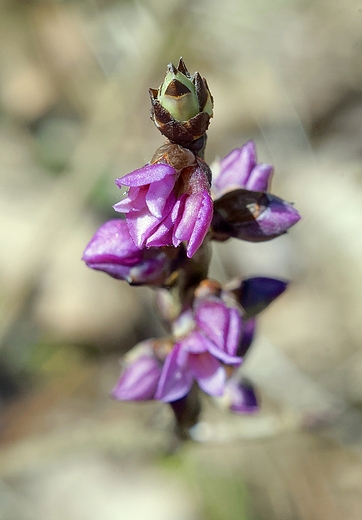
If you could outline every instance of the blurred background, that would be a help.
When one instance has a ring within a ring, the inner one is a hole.
[[[0,520],[130,520],[341,520],[359,520],[362,516],[362,236],[362,4],[360,0],[138,0],[1,0],[0,8],[0,368]],[[304,219],[286,235],[267,244],[250,244],[233,241],[215,247],[211,274],[222,282],[233,276],[268,275],[291,279],[289,290],[260,317],[257,339],[245,363],[243,373],[255,383],[262,401],[262,411],[253,417],[233,416],[207,402],[193,442],[175,451],[172,441],[172,418],[167,407],[154,403],[137,404],[113,402],[108,396],[120,372],[119,357],[141,339],[161,334],[152,306],[152,291],[128,285],[87,269],[79,258],[98,225],[115,215],[111,206],[121,198],[113,179],[147,163],[162,140],[149,118],[148,87],[159,87],[169,61],[176,63],[182,55],[191,73],[197,70],[207,79],[215,101],[214,118],[211,123],[206,157],[209,163],[252,138],[256,141],[259,161],[276,165],[272,193],[295,203]]]

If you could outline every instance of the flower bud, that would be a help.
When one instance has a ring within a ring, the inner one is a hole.
[[[159,89],[149,89],[152,107],[151,110],[151,118],[162,134],[172,141],[185,147],[189,146],[196,140],[202,137],[205,133],[208,127],[210,119],[213,114],[213,100],[205,79],[201,77],[197,71],[192,77],[186,67],[181,57],[177,69],[171,62],[168,66],[168,70],[164,80]]]
[[[211,226],[214,240],[224,241],[231,237],[253,242],[260,242],[270,240],[287,232],[288,229],[300,220],[300,215],[290,202],[289,203],[269,193],[241,189],[237,189],[226,193],[214,202],[214,213]]]

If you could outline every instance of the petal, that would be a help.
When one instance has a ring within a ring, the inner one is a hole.
[[[174,235],[177,239],[181,241],[185,240],[189,240],[193,230],[202,201],[202,192],[197,194],[188,196],[182,196],[182,202],[184,202],[183,211],[181,215],[180,214],[180,219],[174,231]]]
[[[189,364],[190,370],[202,390],[210,395],[217,396],[222,395],[224,391],[226,374],[224,369],[218,360],[208,352],[200,354],[190,354],[189,359]]]
[[[156,359],[150,356],[144,355],[137,359],[124,370],[116,386],[112,392],[113,397],[119,400],[131,400],[136,401],[149,400],[153,399],[157,388],[161,373],[161,369]]]
[[[278,236],[284,233],[292,226],[298,222],[301,218],[298,212],[293,205],[271,194],[267,194],[268,203],[267,207],[256,220],[261,231],[264,236]]]
[[[181,344],[176,344],[166,358],[162,371],[155,396],[156,399],[166,402],[175,401],[185,396],[190,390],[192,385],[193,379],[192,373],[190,371],[187,362],[182,365],[179,362],[179,355],[182,348]]]
[[[156,164],[149,164],[126,175],[115,180],[117,187],[127,186],[131,186],[135,187],[139,186],[148,185],[154,182],[159,181],[163,179],[169,175],[175,175],[175,170],[170,166],[161,162]]]
[[[193,354],[198,354],[206,352],[208,349],[208,342],[206,337],[197,331],[192,331],[188,334],[182,340],[182,352],[186,351]]]
[[[143,209],[145,210],[139,211],[132,211],[127,214],[126,220],[128,227],[130,235],[137,247],[142,248],[145,246],[147,240],[157,227],[160,222],[158,218],[154,216],[149,213],[148,208]]]
[[[209,229],[211,222],[213,214],[213,203],[211,197],[207,191],[205,191],[201,202],[201,206],[187,247],[187,255],[190,259],[194,255],[197,250],[201,245]]]
[[[159,181],[154,182],[149,186],[145,200],[150,213],[160,219],[164,218],[164,210],[168,199],[174,187],[175,183],[175,176],[170,175]],[[175,200],[174,195],[172,199],[174,205]]]
[[[217,192],[222,193],[229,190],[234,189],[237,187],[245,187],[247,181],[252,170],[256,164],[256,153],[255,146],[253,141],[249,141],[244,146],[239,149],[233,150],[230,154],[220,161],[220,172],[214,183]]]
[[[93,269],[103,271],[115,278],[129,281],[130,274],[130,270],[134,267],[143,263],[143,251],[136,246],[130,236],[126,221],[119,219],[106,222],[99,228],[85,249],[82,259],[86,262],[87,266]],[[163,267],[165,260],[160,258],[158,252],[155,252],[153,262],[158,257]]]
[[[242,358],[237,355],[231,355],[217,347],[212,341],[208,340],[208,349],[209,353],[213,355],[216,358],[225,364],[230,365],[237,366],[241,365],[242,361]]]
[[[229,354],[233,356],[236,354],[237,346],[238,346],[241,333],[242,323],[242,319],[239,310],[235,308],[229,308],[229,318],[228,327],[227,331],[225,335],[225,343],[224,350]]]
[[[273,166],[266,164],[258,164],[251,172],[249,178],[246,183],[245,187],[250,190],[261,191],[268,191],[269,180],[273,172]]]
[[[148,247],[152,246],[156,247],[169,246],[174,245],[174,247],[178,247],[179,243],[175,243],[173,239],[173,230],[174,226],[175,212],[177,213],[180,204],[180,200],[176,200],[172,208],[172,201],[170,200],[167,208],[169,211],[166,217],[161,221],[157,227],[149,237],[146,242]]]
[[[289,203],[271,194],[263,192],[242,189],[238,189],[227,193],[215,201],[214,206],[214,213],[212,222],[213,238],[217,240],[225,240],[231,237],[254,242],[267,241],[283,234],[292,226],[300,220],[300,216],[296,209]]]
[[[126,197],[117,203],[113,205],[114,210],[121,213],[127,213],[131,211],[140,211],[146,207],[146,201],[145,199],[147,194],[148,188],[146,185],[141,187],[132,187],[129,189]]]
[[[262,311],[280,295],[285,291],[288,285],[288,281],[284,280],[267,277],[252,277],[242,281],[239,287],[233,291],[241,305],[245,310],[248,317],[254,316]]]
[[[240,312],[235,308],[228,308],[224,302],[213,299],[209,299],[201,302],[197,307],[195,313],[195,317],[197,325],[216,346],[221,351],[230,356],[235,356],[236,351],[240,336],[241,330],[241,319]]]
[[[109,258],[117,258],[122,261],[131,255],[140,251],[134,243],[130,236],[126,221],[121,219],[113,219],[103,224],[96,232],[84,251],[83,257],[82,259],[86,262],[90,262],[107,260]]]
[[[224,303],[215,299],[209,299],[203,301],[197,305],[195,313],[195,319],[198,326],[217,346],[222,351],[224,347],[224,339],[227,332],[229,317],[229,311]]]

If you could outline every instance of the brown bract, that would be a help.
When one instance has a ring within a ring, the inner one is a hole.
[[[172,63],[168,65],[168,84],[164,82],[159,89],[149,89],[151,104],[151,118],[160,132],[171,141],[185,147],[189,147],[193,143],[204,135],[208,127],[212,113],[213,100],[206,81],[198,72],[191,76],[187,69],[181,57],[177,69]],[[199,113],[186,120],[178,120],[163,106],[160,100],[162,89],[166,86],[165,92],[169,98],[173,98],[176,102],[184,96],[190,95],[194,96],[195,102],[199,109]],[[186,83],[191,87],[189,89]]]
[[[152,107],[151,108],[151,118],[161,133],[171,141],[186,147],[190,145],[194,141],[202,136],[206,131],[209,125],[210,117],[207,113],[201,112],[187,121],[176,121],[171,115],[160,103],[157,98],[158,90],[149,88],[149,90]]]

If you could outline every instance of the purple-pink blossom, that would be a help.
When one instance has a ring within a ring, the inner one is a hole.
[[[280,198],[275,196],[268,192],[273,168],[270,164],[257,164],[254,141],[250,141],[240,148],[235,149],[224,158],[217,162],[215,168],[217,174],[212,186],[214,200],[214,212],[211,226],[213,240],[224,241],[231,237],[254,242],[269,240],[283,234],[300,219],[300,215],[293,205]]]
[[[179,246],[183,241],[187,242],[187,256],[192,257],[202,243],[207,233],[213,215],[213,205],[210,193],[209,181],[204,169],[197,163],[188,166],[177,171],[173,166],[161,162],[147,165],[140,169],[134,171],[115,181],[118,187],[125,186],[129,188],[126,198],[115,204],[114,208],[118,211],[126,214],[126,219],[130,235],[138,248],[146,247]]]
[[[104,271],[111,276],[118,279],[124,280],[131,284],[152,284],[156,283],[160,284],[170,273],[171,267],[171,261],[165,251],[157,248],[141,249],[136,246],[129,233],[128,227],[125,220],[119,219],[115,219],[104,223],[96,232],[87,246],[83,254],[82,258],[88,266],[96,270]]]
[[[228,306],[220,299],[216,297],[211,297],[196,303],[194,310],[183,313],[174,324],[175,346],[166,358],[155,398],[168,402],[181,398],[189,392],[194,381],[196,381],[202,390],[211,395],[218,396],[223,395],[226,379],[225,365],[239,366],[242,360],[236,353],[242,331],[242,320],[239,309]]]
[[[194,308],[187,310],[181,314],[173,324],[173,336],[162,340],[150,340],[137,346],[128,356],[125,368],[113,393],[117,399],[134,400],[140,400],[157,399],[166,402],[175,401],[187,395],[195,381],[203,391],[213,396],[220,396],[224,393],[227,376],[226,365],[234,367],[241,365],[242,358],[236,354],[242,333],[242,317],[238,308],[227,304],[220,298],[212,296],[196,302]]]
[[[212,186],[215,197],[219,197],[226,192],[240,188],[257,191],[267,191],[274,168],[270,165],[261,163],[257,164],[255,145],[253,141],[249,141],[240,148],[235,149],[217,163],[216,162],[217,175]]]
[[[155,395],[161,373],[161,364],[154,354],[154,347],[157,342],[154,340],[146,340],[135,347],[127,354],[123,360],[123,370],[119,380],[112,392],[112,396],[119,400],[130,400],[137,401],[152,400]]]

